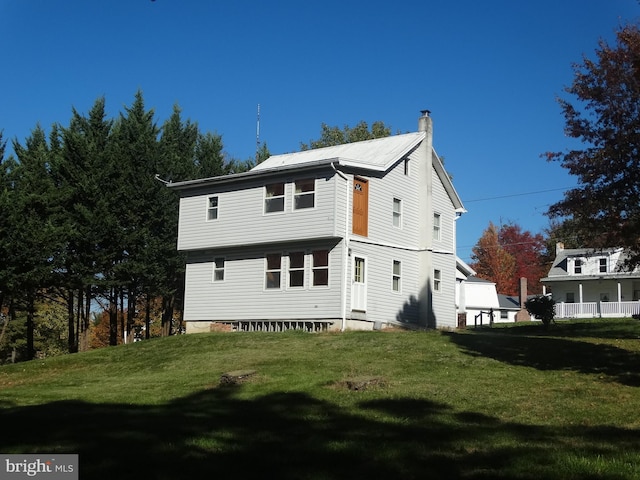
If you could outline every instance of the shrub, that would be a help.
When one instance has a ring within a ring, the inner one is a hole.
[[[549,326],[555,315],[555,302],[550,295],[541,295],[528,299],[525,303],[525,307],[529,313],[533,317],[542,321],[545,327]]]

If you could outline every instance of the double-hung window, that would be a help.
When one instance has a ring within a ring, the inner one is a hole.
[[[441,217],[439,213],[434,213],[433,216],[433,240],[439,241],[440,240],[441,232]]]
[[[282,255],[279,253],[275,253],[266,255],[265,276],[265,289],[281,289],[281,273]]]
[[[224,257],[216,257],[214,260],[214,269],[213,280],[214,282],[223,281],[224,279],[225,261]]]
[[[288,257],[289,259],[289,287],[303,287],[304,285],[305,252],[291,252]]]
[[[400,292],[401,288],[401,262],[396,260],[393,261],[392,280],[392,290],[396,292]]]
[[[433,284],[433,288],[435,292],[439,292],[441,289],[441,270],[436,269],[434,272]]]
[[[285,183],[275,183],[273,184],[269,184],[265,186],[264,212],[266,213],[283,212],[285,205]]]
[[[210,196],[209,198],[208,196],[207,211],[207,220],[216,220],[218,217],[218,196]]]
[[[402,228],[402,201],[397,198],[393,198],[393,226],[398,228]]]
[[[315,205],[315,179],[303,179],[295,181],[294,202],[294,210],[309,208],[313,208]]]
[[[574,264],[574,274],[581,274],[582,272],[582,260],[580,259],[575,259]]]
[[[599,260],[599,272],[602,273],[607,273],[607,260],[606,258],[602,258],[600,259]]]
[[[313,286],[328,286],[329,278],[329,250],[316,250],[312,252],[312,282]]]

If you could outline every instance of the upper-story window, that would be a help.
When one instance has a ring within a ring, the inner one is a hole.
[[[438,213],[434,213],[433,216],[433,239],[439,241],[441,237],[441,215]]]
[[[575,259],[574,264],[574,274],[581,274],[582,272],[582,260],[580,259]]]
[[[401,200],[397,198],[393,198],[393,226],[399,228],[403,227],[402,226],[402,202]]]
[[[218,196],[210,196],[212,197],[208,197],[207,214],[207,220],[214,220],[218,218]]]
[[[607,273],[607,258],[600,258],[599,261],[599,272],[602,273]]]
[[[410,174],[410,162],[409,158],[405,158],[404,161],[404,174],[405,176],[409,176]]]
[[[315,205],[315,179],[303,179],[295,181],[294,205],[294,209],[298,209],[313,208]]]
[[[283,182],[279,183],[269,184],[265,186],[264,212],[266,213],[283,212],[285,203],[285,184]]]

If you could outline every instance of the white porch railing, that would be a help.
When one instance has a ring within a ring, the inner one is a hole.
[[[583,318],[606,317],[630,317],[635,314],[640,314],[640,301],[632,301],[628,302],[597,302],[575,303],[558,302],[555,306],[555,318]]]

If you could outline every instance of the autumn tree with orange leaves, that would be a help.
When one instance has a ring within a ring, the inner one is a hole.
[[[514,223],[505,224],[499,228],[491,222],[473,249],[471,257],[474,262],[470,265],[476,272],[478,277],[494,282],[498,293],[509,295],[519,295],[519,279],[523,277],[527,278],[528,288],[529,293],[541,293],[542,289],[540,279],[547,273],[548,265],[545,261],[546,244],[542,235],[525,231],[518,225]]]
[[[510,294],[510,286],[516,270],[515,258],[500,245],[498,228],[490,221],[488,228],[483,233],[477,244],[472,249],[472,253],[471,258],[475,261],[470,265],[476,272],[478,277],[493,281],[496,285],[497,292]]]

